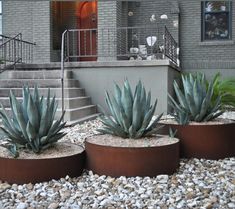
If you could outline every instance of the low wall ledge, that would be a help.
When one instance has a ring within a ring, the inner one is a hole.
[[[124,60],[122,61],[100,61],[80,62],[66,62],[65,65],[65,69],[78,68],[102,68],[123,67],[152,67],[169,66],[173,69],[177,71],[180,71],[180,67],[171,61],[166,59],[164,60],[150,60],[152,61],[147,60],[135,61],[137,60],[131,61]],[[38,64],[25,64],[17,65],[17,69],[21,70],[35,70],[44,69],[53,70],[60,69],[62,63],[58,62],[50,62],[52,63]]]
[[[175,64],[169,60],[152,60],[150,61],[146,60],[142,60],[140,61],[106,61],[88,62],[75,62],[65,63],[65,67],[72,68],[78,68],[76,67],[83,68],[98,68],[103,67],[101,68],[108,67],[143,67],[150,66],[148,67],[155,66],[169,66],[178,71],[180,71],[180,68]]]

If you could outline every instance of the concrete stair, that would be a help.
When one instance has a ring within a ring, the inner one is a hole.
[[[10,89],[18,99],[22,101],[22,86],[29,86],[31,91],[33,91],[34,86],[38,86],[39,91],[41,95],[47,96],[48,87],[50,88],[51,96],[55,95],[59,105],[57,113],[56,118],[60,117],[62,109],[61,110],[62,102],[61,95],[62,95],[60,74],[60,70],[49,68],[51,69],[38,69],[34,68],[29,70],[28,68],[14,71],[5,71],[3,75],[0,73],[0,103],[2,103],[6,110],[11,115],[9,100]],[[96,118],[99,114],[97,112],[97,107],[91,103],[91,98],[85,94],[85,89],[79,87],[79,81],[72,78],[72,71],[66,70],[64,73],[64,105],[66,112],[64,118],[68,125],[72,125]]]

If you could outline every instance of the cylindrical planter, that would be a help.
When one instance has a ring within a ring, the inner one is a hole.
[[[235,123],[226,123],[222,124],[208,123],[209,124],[202,123],[202,124],[199,123],[195,124],[186,125],[170,124],[166,124],[164,130],[166,131],[163,133],[167,133],[170,127],[174,130],[177,130],[176,137],[180,139],[180,156],[185,158],[189,158],[193,157],[198,158],[202,158],[215,160],[222,159],[228,157],[235,157]]]
[[[52,180],[53,179],[58,179],[66,176],[67,175],[71,177],[75,177],[81,175],[85,165],[85,152],[83,148],[81,152],[81,147],[77,145],[72,145],[77,147],[78,151],[76,154],[72,154],[72,156],[69,152],[67,156],[42,159],[19,159],[0,157],[0,180],[5,181],[9,183],[23,184],[28,183],[35,183]]]
[[[85,143],[86,157],[86,166],[88,170],[92,170],[95,174],[104,175],[115,177],[125,176],[129,177],[136,176],[148,176],[153,177],[160,174],[173,174],[179,166],[179,140],[174,138],[173,143],[167,145],[150,147],[115,147],[108,145],[104,145],[96,144],[92,142],[87,139]]]

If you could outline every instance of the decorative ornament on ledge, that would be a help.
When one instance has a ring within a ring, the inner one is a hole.
[[[150,18],[150,22],[153,23],[157,21],[156,15],[154,14],[152,14]],[[167,20],[168,18],[169,17],[165,14],[161,14],[163,15],[160,15],[160,19],[163,20]]]
[[[150,18],[150,22],[154,23],[155,21],[156,23],[156,17],[153,13]]]
[[[156,44],[157,38],[156,36],[148,36],[146,39],[148,46],[152,46],[150,47],[154,46],[155,42]]]
[[[166,14],[162,14],[160,17],[160,19],[165,20],[169,19],[168,18],[168,17]]]
[[[130,17],[134,15],[133,11],[129,11],[128,14],[129,18]]]

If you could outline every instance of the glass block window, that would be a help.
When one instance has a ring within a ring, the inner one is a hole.
[[[231,39],[232,31],[231,32],[232,10],[232,2],[230,1],[205,1],[203,2],[202,3],[202,41],[219,40],[227,40]]]

